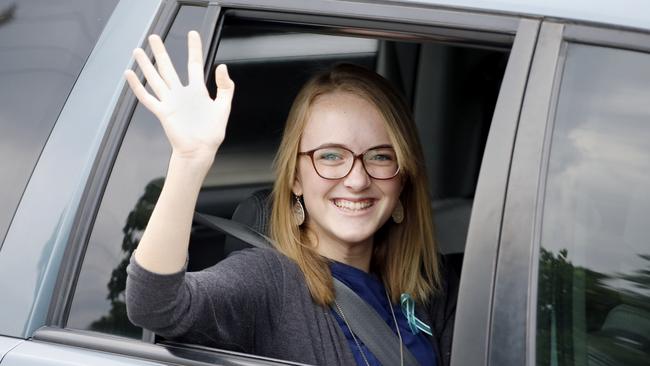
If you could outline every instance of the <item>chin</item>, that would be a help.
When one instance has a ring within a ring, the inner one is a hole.
[[[353,244],[354,243],[361,243],[368,240],[373,238],[374,235],[377,231],[379,229],[374,227],[370,228],[360,228],[359,226],[347,227],[343,227],[339,226],[330,232],[341,241]]]

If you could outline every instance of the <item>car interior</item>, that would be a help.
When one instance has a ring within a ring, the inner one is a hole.
[[[268,206],[267,197],[273,182],[272,163],[290,105],[302,84],[315,72],[341,62],[355,63],[377,71],[392,83],[412,107],[425,154],[439,249],[459,274],[476,183],[493,112],[509,54],[509,48],[468,45],[452,42],[413,39],[397,34],[378,34],[357,29],[341,29],[245,19],[227,14],[221,33],[221,38],[212,69],[221,63],[227,63],[232,77],[237,83],[238,93],[234,100],[226,138],[200,193],[196,211],[245,223],[262,232],[266,230],[264,214],[256,211]],[[213,265],[231,252],[247,245],[196,223],[191,236],[189,270],[198,270]]]

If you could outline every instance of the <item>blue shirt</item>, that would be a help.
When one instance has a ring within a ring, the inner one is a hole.
[[[345,284],[371,306],[386,322],[396,334],[394,321],[390,309],[384,285],[375,275],[367,273],[354,267],[338,262],[333,261],[330,265],[333,276]],[[394,305],[393,308],[401,334],[403,343],[410,351],[421,365],[436,365],[436,358],[429,336],[422,332],[415,335],[410,330],[408,322],[399,305]],[[365,366],[365,362],[346,324],[336,312],[332,310],[346,338],[358,365]],[[357,336],[359,343],[370,365],[382,365]]]

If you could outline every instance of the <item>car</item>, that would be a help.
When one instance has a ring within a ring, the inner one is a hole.
[[[239,203],[273,185],[271,166],[290,104],[302,83],[315,71],[343,61],[364,65],[385,76],[410,102],[424,149],[440,250],[460,272],[451,366],[585,365],[596,366],[650,365],[650,157],[650,3],[640,0],[608,1],[360,0],[62,0],[55,2],[4,0],[0,3],[0,344],[0,365],[289,365],[295,363],[164,339],[129,322],[124,301],[126,265],[142,234],[162,186],[171,150],[157,119],[141,106],[125,84],[123,70],[133,68],[132,49],[144,45],[147,34],[160,33],[182,78],[186,61],[185,40],[188,30],[197,29],[203,38],[206,76],[220,63],[227,63],[237,89],[225,141],[198,197],[197,212],[228,218],[235,216]],[[192,229],[188,269],[199,270],[215,264],[237,246],[227,237],[198,223]],[[215,93],[211,78],[205,80]]]

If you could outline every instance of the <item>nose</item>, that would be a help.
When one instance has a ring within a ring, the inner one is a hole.
[[[354,160],[353,165],[350,172],[344,179],[344,185],[349,188],[353,190],[358,191],[362,190],[366,188],[370,185],[371,181],[370,177],[365,170],[361,161],[362,157],[358,157],[358,158]]]

